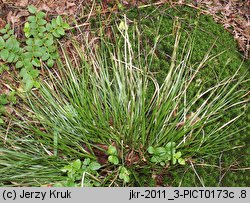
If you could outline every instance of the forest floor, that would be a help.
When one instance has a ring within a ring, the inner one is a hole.
[[[84,15],[88,16],[88,12],[90,11],[93,4],[96,4],[95,8],[101,9],[103,13],[110,12],[110,10],[116,10],[120,6],[128,7],[148,5],[152,4],[157,5],[162,5],[168,3],[172,5],[187,5],[196,8],[209,15],[212,15],[215,20],[223,25],[225,29],[226,29],[232,33],[239,46],[239,50],[243,52],[245,58],[249,58],[250,40],[250,1],[244,0],[230,0],[226,1],[222,0],[159,0],[150,1],[142,0],[105,0],[101,1],[87,0],[21,0],[18,1],[14,0],[0,0],[0,29],[5,26],[6,23],[11,23],[15,26],[19,26],[24,24],[25,18],[28,14],[27,10],[27,6],[31,4],[35,5],[40,10],[46,11],[49,15],[63,15],[73,17],[76,19],[82,18]],[[93,16],[96,13],[92,11]]]

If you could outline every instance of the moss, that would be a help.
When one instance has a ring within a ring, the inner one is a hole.
[[[211,55],[221,54],[212,62],[208,63],[206,67],[201,70],[197,76],[197,78],[203,81],[204,88],[215,84],[217,81],[233,75],[242,63],[239,74],[243,74],[249,71],[250,61],[243,61],[242,54],[237,49],[237,44],[232,35],[223,28],[223,26],[217,23],[209,16],[200,14],[197,10],[187,7],[179,7],[171,8],[164,6],[165,7],[155,8],[153,7],[141,9],[139,16],[136,9],[131,9],[126,15],[132,20],[136,19],[140,21],[139,26],[145,39],[145,43],[153,44],[156,36],[160,36],[160,41],[157,47],[156,54],[153,65],[158,80],[162,83],[170,64],[170,60],[169,55],[171,55],[175,38],[173,26],[177,16],[182,25],[182,37],[180,43],[180,50],[184,45],[187,38],[191,36],[195,36],[193,54],[190,63],[194,64],[200,61],[212,46]],[[247,178],[247,171],[231,171],[229,167],[233,164],[239,164],[234,167],[240,167],[249,166],[250,159],[249,152],[249,146],[236,150],[225,152],[220,160],[217,157],[213,159],[210,158],[209,163],[217,165],[221,164],[223,167],[223,172],[212,167],[200,167],[196,170],[202,178],[206,186],[217,186],[221,175],[227,168],[228,170],[221,182],[221,186],[249,186],[249,178]],[[250,112],[241,108],[235,108],[225,113],[221,122],[227,121],[238,115],[243,111],[246,111],[242,118],[237,121],[227,133],[231,133],[243,128],[245,129],[234,135],[234,141],[228,143],[228,149],[240,145],[246,145],[250,142],[249,138],[250,130],[246,128],[249,124],[250,118]],[[171,184],[177,187],[183,176],[182,182],[182,186],[201,186],[200,182],[194,173],[189,170],[183,177],[184,169],[179,169],[172,172],[173,179]],[[191,98],[196,90],[196,86],[192,86],[189,93]],[[248,89],[250,82],[242,84],[242,89]]]

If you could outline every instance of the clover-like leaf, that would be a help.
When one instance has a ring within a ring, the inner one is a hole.
[[[75,170],[79,170],[81,167],[82,163],[81,163],[80,159],[75,160],[73,163],[72,161],[72,166]]]
[[[119,164],[119,160],[117,156],[111,155],[108,157],[108,161],[113,164],[116,165],[118,165]]]
[[[110,145],[108,149],[108,154],[113,155],[117,155],[117,150],[115,146]]]
[[[85,158],[83,162],[83,165],[86,166],[90,164],[91,160],[89,158]]]
[[[96,171],[100,169],[101,167],[101,165],[99,163],[95,162],[91,162],[89,165],[89,169],[93,171]]]
[[[150,146],[149,146],[147,150],[149,154],[154,154],[155,152],[155,151],[154,147]]]
[[[185,160],[183,158],[179,158],[178,161],[179,164],[181,165],[185,165]]]
[[[181,152],[178,152],[174,154],[174,156],[177,160],[178,159],[181,157]]]

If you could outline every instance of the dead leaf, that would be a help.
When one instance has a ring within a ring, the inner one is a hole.
[[[16,2],[15,5],[16,6],[25,7],[29,4],[29,0],[20,0]]]
[[[1,17],[0,19],[0,29],[4,28],[6,24],[6,23]]]
[[[48,12],[52,11],[51,10],[50,7],[46,4],[40,4],[42,5],[38,6],[38,10],[42,10]]]

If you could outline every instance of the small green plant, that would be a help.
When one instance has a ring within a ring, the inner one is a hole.
[[[61,182],[54,185],[55,186],[75,187],[82,186],[90,187],[91,186],[100,186],[100,183],[97,178],[99,175],[97,171],[101,168],[100,164],[94,161],[92,161],[88,158],[87,158],[82,162],[78,159],[74,161],[68,165],[62,168],[61,170],[63,173],[67,173],[67,177],[66,181]]]
[[[14,34],[14,31],[11,29],[10,24],[7,24],[4,28],[0,30],[0,32],[2,36],[0,36],[0,58],[3,62],[2,66],[2,70],[7,68],[6,67],[5,65],[8,63],[14,63],[18,61],[20,56],[23,51],[21,47],[20,49],[20,44],[17,40]]]
[[[45,64],[49,67],[52,67],[59,56],[56,45],[55,40],[57,38],[59,38],[65,35],[65,29],[69,29],[69,25],[63,21],[61,16],[57,16],[57,19],[52,19],[51,24],[45,20],[46,13],[39,11],[32,5],[27,8],[32,15],[28,17],[27,21],[24,26],[23,30],[26,38],[25,42],[22,47],[20,42],[15,38],[14,32],[8,23],[4,29],[0,30],[0,33],[4,36],[0,36],[0,59],[4,62],[0,71],[0,72],[7,69],[3,66],[7,63],[15,63],[15,67],[18,69],[21,69],[20,74],[23,80],[24,90],[29,91],[33,87],[39,87],[40,85],[37,79],[39,75],[39,68],[43,65],[41,64]]]
[[[130,181],[130,175],[131,173],[126,167],[122,166],[119,168],[119,178],[125,182],[123,183],[129,183]]]
[[[164,166],[170,162],[171,160],[172,162],[172,164],[176,164],[177,162],[182,165],[185,165],[185,160],[180,156],[182,155],[180,151],[178,152],[176,152],[176,147],[175,149],[176,144],[174,142],[170,142],[166,144],[165,147],[151,147],[153,146],[148,147],[148,153],[152,155],[151,159],[149,160],[153,163],[158,163],[162,166]]]
[[[111,145],[110,145],[108,149],[108,156],[109,154],[108,159],[108,161],[113,164],[116,165],[120,164],[119,163],[118,153],[116,147]]]
[[[5,123],[3,119],[4,118],[1,118],[4,113],[6,112],[5,107],[6,105],[10,103],[15,104],[16,104],[16,98],[15,96],[16,92],[14,91],[9,92],[11,93],[5,94],[1,94],[0,97],[0,125],[6,124]]]

